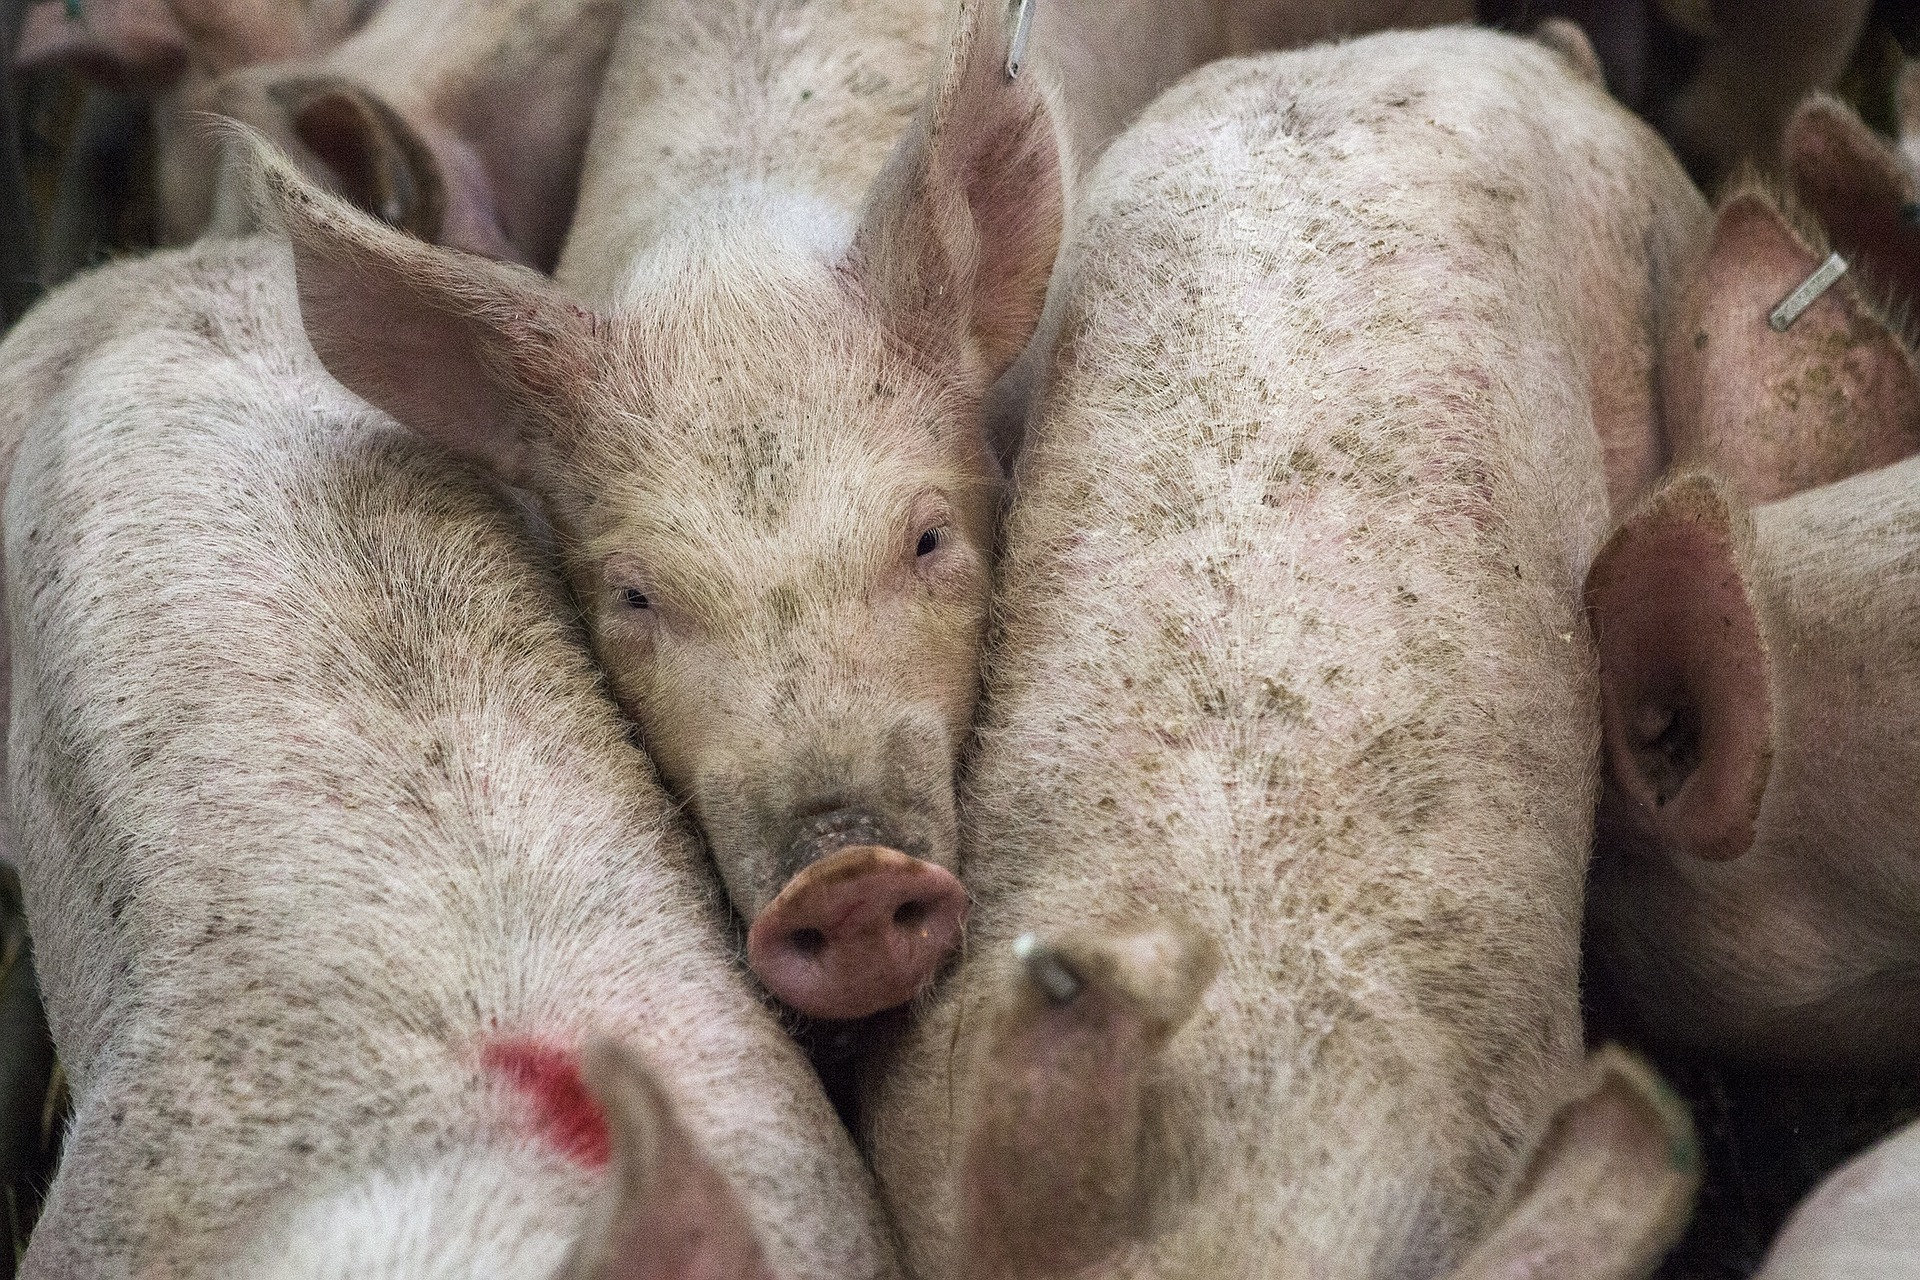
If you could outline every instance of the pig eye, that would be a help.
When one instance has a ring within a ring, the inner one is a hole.
[[[621,603],[628,608],[638,610],[644,610],[650,608],[650,602],[648,596],[638,588],[628,587],[621,590],[620,595]]]
[[[935,527],[922,532],[919,536],[915,551],[916,557],[924,557],[933,553],[945,540],[945,527]]]

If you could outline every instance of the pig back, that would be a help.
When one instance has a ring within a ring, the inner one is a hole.
[[[918,1271],[941,1253],[952,1225],[919,1208],[953,1144],[943,1102],[1020,935],[1181,915],[1220,941],[1224,966],[1200,1013],[1170,1044],[1142,1162],[1159,1191],[1113,1274],[1431,1275],[1469,1239],[1580,1052],[1577,978],[1582,878],[1591,831],[1598,729],[1594,660],[1578,602],[1578,579],[1605,525],[1607,505],[1591,378],[1600,362],[1588,320],[1596,291],[1650,288],[1600,246],[1643,244],[1656,209],[1639,174],[1658,144],[1542,48],[1490,34],[1399,36],[1206,68],[1162,98],[1094,173],[1062,268],[1065,317],[1006,523],[983,725],[969,781],[965,867],[976,901],[965,966],[882,1079],[874,1129],[876,1165]]]
[[[75,1086],[76,1124],[28,1265],[29,1273],[200,1275],[311,1198],[443,1167],[497,1189],[493,1224],[567,1244],[594,1180],[595,1158],[520,1087],[529,1069],[600,1031],[630,1040],[660,1066],[688,1122],[736,1185],[784,1273],[882,1275],[891,1268],[856,1158],[801,1060],[734,970],[714,892],[642,755],[630,745],[575,632],[565,597],[508,506],[479,481],[331,383],[302,341],[283,245],[203,245],[78,282],[116,322],[90,344],[74,336],[69,375],[30,412],[7,510],[9,604],[18,645],[13,729],[15,822],[51,1019]],[[31,318],[0,352],[0,381],[37,341]]]

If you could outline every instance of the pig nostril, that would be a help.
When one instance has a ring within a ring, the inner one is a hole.
[[[916,900],[904,903],[896,910],[892,917],[894,925],[904,930],[911,930],[925,920],[932,910],[928,903]]]
[[[826,947],[826,936],[819,928],[806,927],[795,931],[791,936],[791,943],[796,951],[809,958],[817,957]]]

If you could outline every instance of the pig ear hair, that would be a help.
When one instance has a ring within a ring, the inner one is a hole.
[[[1784,141],[1784,159],[1798,196],[1813,208],[1840,249],[1855,256],[1865,276],[1892,290],[1896,298],[1910,303],[1920,297],[1920,183],[1904,168],[1894,147],[1876,135],[1849,106],[1826,94],[1814,94],[1801,104],[1788,125]]]
[[[1063,229],[1067,182],[1054,113],[1035,70],[1009,73],[1015,34],[1007,0],[963,0],[948,54],[924,107],[881,173],[851,252],[852,271],[914,346],[944,354],[954,342],[966,344],[988,382],[998,377],[1026,345],[1037,326]]]
[[[608,1040],[590,1042],[582,1056],[583,1076],[597,1098],[607,1119],[613,1162],[605,1192],[557,1280],[772,1280],[755,1231],[734,1193],[679,1122],[661,1082],[635,1053]]]
[[[1032,1274],[1064,1274],[1095,1263],[1137,1230],[1141,1199],[1148,1186],[1142,1148],[1149,1121],[1147,1096],[1166,1042],[1196,1011],[1220,964],[1213,939],[1186,925],[1157,921],[1150,930],[1117,936],[1078,936],[1051,945],[1026,936],[1014,945],[1019,968],[1001,997],[996,1022],[974,1074],[960,1178],[962,1273],[976,1280]]]
[[[88,0],[73,17],[61,3],[24,3],[25,15],[13,57],[14,71],[30,71],[62,65],[88,80],[117,87],[156,88],[172,82],[186,66],[187,38],[167,0]]]
[[[280,77],[267,82],[266,93],[284,110],[292,134],[336,176],[340,192],[356,206],[392,226],[430,242],[440,238],[446,207],[446,191],[437,162],[416,131],[380,97],[342,77],[327,75]]]
[[[1780,200],[1750,183],[1736,188],[1719,210],[1710,248],[1694,272],[1664,344],[1660,372],[1663,416],[1676,467],[1709,469],[1725,477],[1748,503],[1765,502],[1899,460],[1920,449],[1920,379],[1912,353],[1845,272],[1782,328],[1775,328],[1776,307],[1812,277],[1828,256],[1815,228],[1799,230]]]
[[[598,318],[565,300],[543,276],[429,244],[385,226],[311,185],[281,153],[249,133],[266,220],[283,226],[292,246],[302,320],[312,346],[329,372],[346,387],[429,439],[515,485],[531,481],[535,448],[552,420],[552,408],[591,374],[589,339],[598,332]]]
[[[1560,1107],[1530,1152],[1494,1228],[1455,1271],[1451,1280],[1525,1280],[1551,1275],[1562,1280],[1635,1280],[1650,1273],[1685,1228],[1698,1189],[1700,1161],[1693,1126],[1687,1110],[1645,1062],[1611,1045],[1590,1057],[1584,1086],[1576,1097]]]
[[[1573,71],[1583,79],[1602,89],[1606,87],[1604,67],[1585,30],[1578,22],[1562,17],[1549,17],[1533,28],[1530,38],[1560,55]]]
[[[1607,784],[1602,828],[1712,861],[1738,857],[1751,846],[1773,756],[1773,715],[1768,656],[1743,573],[1752,535],[1745,514],[1735,509],[1717,481],[1689,474],[1660,489],[1611,536],[1589,569],[1584,592],[1598,641]]]

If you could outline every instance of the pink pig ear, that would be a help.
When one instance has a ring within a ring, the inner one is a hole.
[[[224,78],[217,88],[218,109],[224,115],[265,128],[282,146],[301,149],[312,161],[306,172],[329,174],[334,191],[360,209],[425,241],[442,242],[448,195],[439,162],[413,125],[379,96],[341,76],[284,73],[249,69]]]
[[[1521,1173],[1490,1233],[1452,1274],[1452,1280],[1633,1280],[1649,1273],[1683,1232],[1699,1181],[1699,1160],[1692,1122],[1684,1107],[1644,1062],[1610,1046],[1589,1059],[1586,1082],[1578,1095],[1559,1109],[1527,1157]]]
[[[1766,648],[1742,572],[1748,530],[1716,482],[1698,475],[1678,479],[1655,494],[1610,537],[1590,568],[1584,591],[1599,643],[1607,793],[1602,807],[1607,826],[1658,846],[1714,861],[1737,857],[1751,846],[1773,754],[1773,713]]]
[[[637,1056],[620,1046],[604,1041],[590,1044],[583,1055],[583,1074],[607,1117],[613,1160],[605,1195],[557,1280],[772,1280],[755,1231],[732,1190],[681,1125],[660,1082]]]
[[[945,357],[957,346],[970,353],[987,383],[997,378],[1026,345],[1037,325],[1062,232],[1065,202],[1063,159],[1053,114],[1034,70],[1008,75],[1013,36],[1007,0],[964,0],[946,62],[922,111],[881,174],[851,252],[853,271],[911,343]]]
[[[1853,256],[1866,276],[1893,289],[1901,300],[1920,300],[1920,183],[1905,169],[1894,146],[1874,133],[1850,107],[1824,94],[1815,94],[1802,103],[1789,123],[1784,144],[1785,161],[1798,195],[1818,214],[1839,249]]]
[[[283,144],[301,150],[310,161],[308,171],[330,175],[332,189],[357,207],[416,237],[499,260],[531,265],[535,251],[551,255],[552,244],[521,246],[505,225],[498,187],[481,162],[449,128],[433,120],[410,117],[369,89],[343,76],[245,70],[225,78],[218,88],[222,113],[263,128]]]
[[[1780,332],[1769,323],[1772,314],[1824,261],[1794,230],[1771,200],[1754,190],[1736,196],[1719,210],[1710,250],[1693,277],[1661,356],[1662,412],[1676,466],[1704,468],[1725,477],[1744,500],[1757,504],[1893,462],[1920,449],[1920,379],[1911,353],[1863,300],[1848,272]]]
[[[976,1280],[1072,1273],[1097,1261],[1133,1233],[1148,1185],[1141,1162],[1151,1080],[1168,1039],[1194,1014],[1220,963],[1214,941],[1186,926],[1162,925],[1150,931],[1115,937],[1080,937],[1049,945],[1026,937],[1015,948],[1021,968],[1002,1000],[995,1028],[973,1078],[967,1145],[961,1168],[961,1274]]]
[[[1585,29],[1577,21],[1557,16],[1542,20],[1531,33],[1531,39],[1560,55],[1578,76],[1603,90],[1606,86],[1605,68]]]
[[[61,65],[90,80],[121,87],[157,88],[171,81],[185,68],[188,41],[166,0],[87,0],[74,17],[56,0],[24,4],[25,15],[14,57],[15,70],[26,71]]]
[[[254,147],[265,199],[291,239],[303,325],[324,366],[347,388],[457,455],[485,467],[509,483],[525,485],[533,478],[533,458],[574,389],[590,377],[595,320],[536,274],[428,244],[381,224],[312,186],[283,156],[261,143]]]

